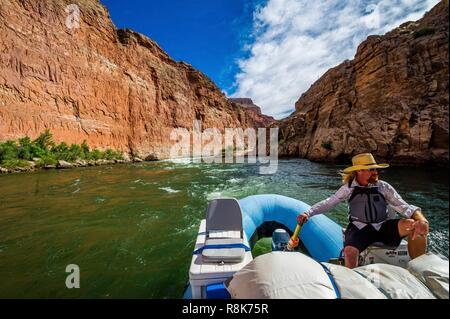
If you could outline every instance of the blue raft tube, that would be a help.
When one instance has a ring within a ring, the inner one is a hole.
[[[254,195],[239,200],[243,216],[243,227],[247,238],[251,238],[249,243],[253,246],[257,239],[263,236],[258,236],[258,233],[264,235],[266,234],[270,236],[275,228],[285,228],[288,232],[293,233],[297,225],[297,216],[311,207],[308,204],[292,198],[280,195],[268,194],[270,195]],[[326,262],[333,258],[338,258],[343,248],[343,240],[342,227],[325,215],[317,215],[302,226],[299,236],[301,242],[312,258],[319,262]]]
[[[275,229],[283,229],[292,235],[297,225],[297,216],[301,213],[309,209],[309,205],[299,200],[280,195],[272,194],[266,194],[262,195],[253,195],[239,200],[242,213],[244,234],[249,241],[250,249],[252,249],[255,243],[262,237],[271,237]],[[318,262],[326,262],[333,258],[338,258],[343,248],[343,238],[342,227],[325,215],[317,215],[302,226],[299,236],[302,246],[306,249],[308,254]],[[215,283],[207,286],[205,298],[230,298],[222,283]],[[188,299],[192,298],[190,283],[186,288],[183,298]]]

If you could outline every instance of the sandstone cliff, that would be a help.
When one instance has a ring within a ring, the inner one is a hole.
[[[204,75],[186,63],[173,61],[153,40],[130,30],[118,30],[113,24],[106,9],[96,0],[8,0],[0,2],[0,140],[13,139],[27,135],[33,138],[46,129],[50,129],[57,142],[80,143],[85,139],[91,147],[105,148],[109,147],[145,158],[163,158],[168,156],[171,144],[169,137],[173,127],[191,128],[195,119],[201,120],[204,128],[211,127],[253,127],[254,123],[243,108],[229,102],[223,93]],[[66,12],[68,4],[76,4],[80,11],[80,28],[74,27],[73,20],[68,20],[70,11]]]
[[[228,100],[244,108],[249,115],[256,127],[263,127],[261,128],[268,126],[272,123],[276,120],[271,116],[266,115],[262,114],[261,109],[261,108],[253,103],[252,99],[248,98],[231,98]]]
[[[332,161],[347,160],[352,156],[361,152],[372,152],[380,159],[388,160],[392,163],[413,164],[431,162],[448,164],[449,121],[448,116],[449,103],[448,34],[448,0],[441,2],[417,22],[409,22],[382,36],[369,36],[358,48],[354,60],[346,61],[327,72],[302,95],[296,104],[296,111],[287,118],[271,125],[280,127],[280,155],[297,156],[322,161]]]

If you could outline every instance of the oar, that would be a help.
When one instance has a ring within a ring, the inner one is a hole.
[[[294,233],[290,239],[288,244],[286,248],[288,249],[286,250],[292,251],[298,246],[299,242],[298,234],[299,234],[301,227],[301,225],[299,224],[297,224],[296,228],[294,232]]]

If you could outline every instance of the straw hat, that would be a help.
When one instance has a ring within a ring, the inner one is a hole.
[[[356,155],[352,159],[352,166],[348,167],[343,170],[343,173],[347,174],[357,170],[369,169],[378,168],[385,168],[389,167],[389,164],[377,164],[372,154],[370,153],[364,153]]]

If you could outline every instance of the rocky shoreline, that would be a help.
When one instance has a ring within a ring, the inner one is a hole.
[[[35,161],[29,161],[29,166],[25,167],[18,167],[8,168],[0,166],[0,174],[6,174],[26,172],[32,172],[40,170],[61,169],[70,169],[82,167],[88,167],[108,165],[119,164],[124,164],[146,162],[150,162],[150,160],[144,160],[138,157],[131,158],[110,160],[105,159],[91,160],[78,160],[74,162],[68,162],[60,159],[56,165],[45,165],[43,166],[38,164],[39,158]],[[414,163],[398,161],[394,160],[388,161],[391,167],[425,167],[420,163]],[[327,164],[331,163],[338,164],[348,164],[351,160],[312,160],[305,158],[303,158],[313,162]],[[435,168],[448,167],[448,163],[435,162],[437,163],[429,163],[425,166]],[[288,159],[299,158],[296,156],[288,156],[284,155],[279,157],[279,159]]]
[[[39,159],[28,161],[29,166],[21,167],[20,166],[7,168],[0,166],[0,174],[4,174],[26,172],[31,172],[39,170],[62,169],[71,169],[81,167],[103,166],[104,165],[118,164],[135,163],[143,162],[145,161],[138,157],[129,158],[124,156],[124,159],[118,159],[110,160],[106,159],[88,160],[77,160],[73,162],[63,161],[65,160],[59,160],[56,165],[39,165]]]

